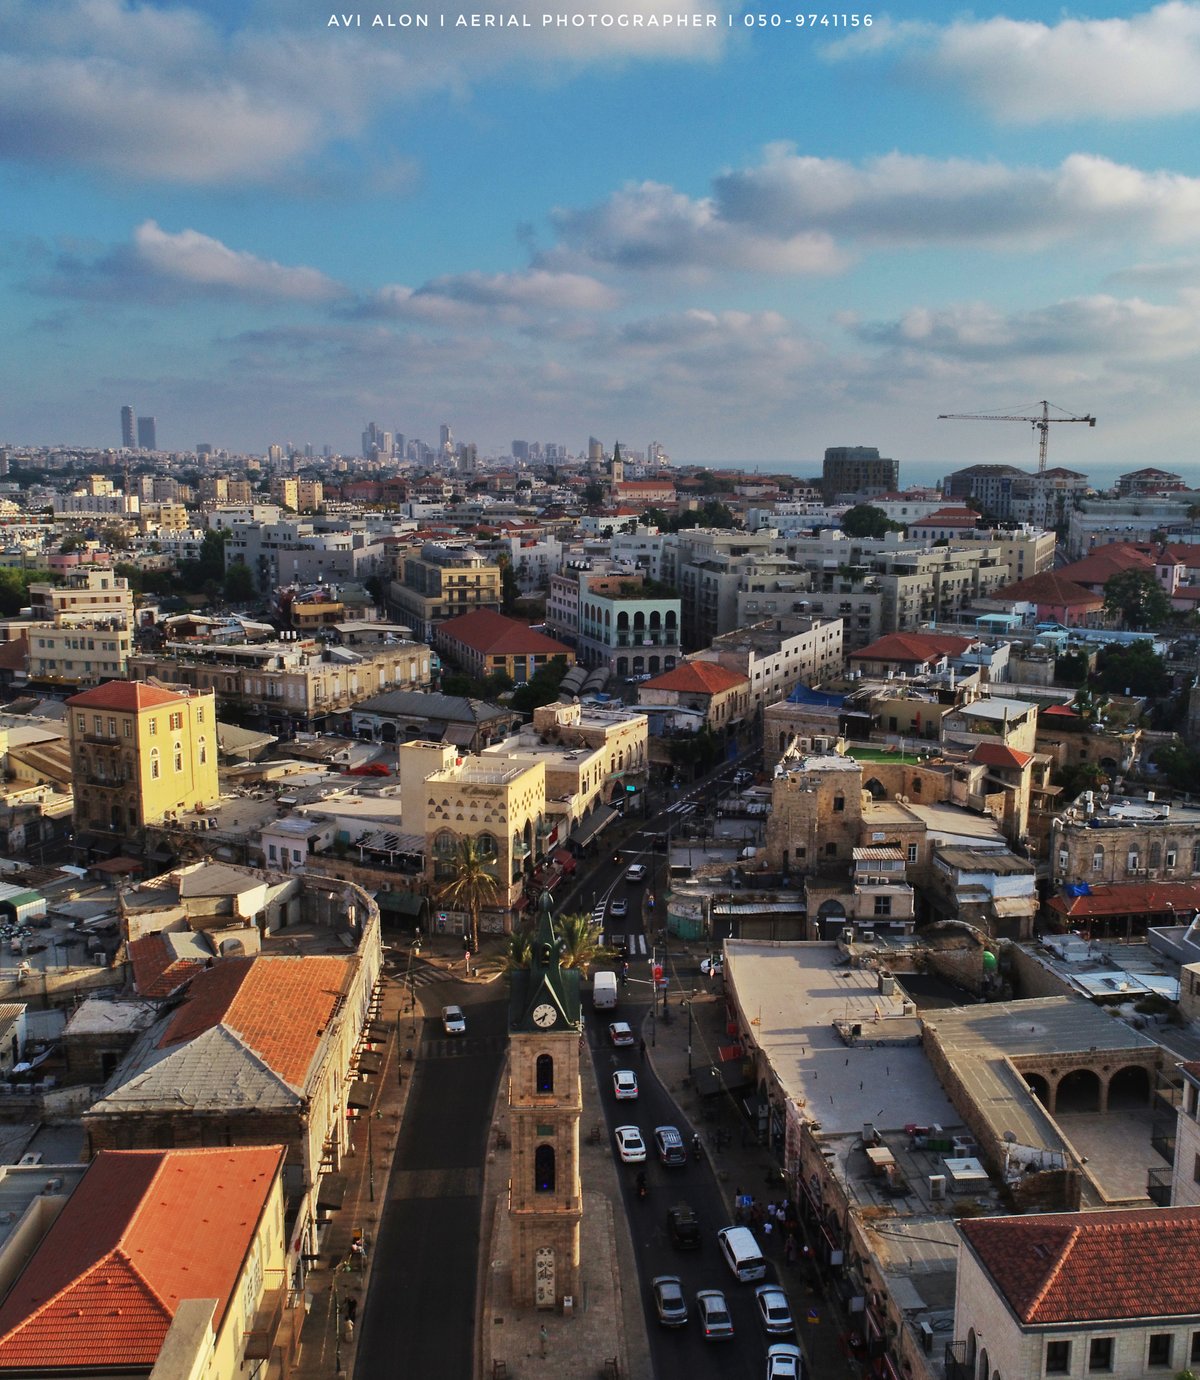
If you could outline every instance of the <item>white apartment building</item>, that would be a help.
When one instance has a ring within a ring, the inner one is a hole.
[[[57,624],[43,622],[29,626],[27,635],[29,644],[29,678],[34,681],[49,682],[77,688],[98,684],[102,681],[126,678],[132,639],[129,621],[119,615],[99,616],[68,614]]]
[[[805,628],[787,627],[779,620],[762,621],[717,637],[709,647],[690,656],[687,660],[716,662],[745,676],[750,686],[749,713],[754,714],[783,699],[799,684],[814,686],[840,674],[844,667],[842,619],[807,618]]]
[[[1112,499],[1090,498],[1080,500],[1068,515],[1067,553],[1074,559],[1083,557],[1096,547],[1113,542],[1149,543],[1161,532],[1170,540],[1195,540],[1200,537],[1200,522],[1188,516],[1189,509],[1200,500],[1200,493],[1153,497],[1133,496]]]

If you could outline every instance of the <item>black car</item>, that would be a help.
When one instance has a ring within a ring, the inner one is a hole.
[[[699,1220],[693,1209],[686,1203],[679,1203],[668,1209],[667,1216],[668,1230],[673,1245],[679,1250],[699,1249],[701,1245],[701,1234]]]

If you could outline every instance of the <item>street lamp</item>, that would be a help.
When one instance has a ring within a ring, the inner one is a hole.
[[[692,1048],[693,1026],[693,1004],[695,997],[695,991],[694,986],[685,1004],[688,1015],[688,1026],[687,1043],[688,1075],[692,1076]]]
[[[410,1035],[415,1036],[416,1032],[415,997],[415,977],[413,969],[413,957],[420,952],[421,944],[421,932],[419,924],[415,929],[414,938],[410,947],[408,962],[407,978],[410,1000]]]

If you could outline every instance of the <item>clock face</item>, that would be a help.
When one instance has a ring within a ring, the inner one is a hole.
[[[533,1010],[532,1017],[535,1024],[542,1028],[548,1028],[556,1022],[558,1014],[556,1007],[548,1003],[542,1003]]]

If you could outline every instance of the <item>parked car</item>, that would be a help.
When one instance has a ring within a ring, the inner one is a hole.
[[[664,1326],[673,1327],[686,1325],[688,1317],[688,1310],[680,1279],[676,1276],[664,1275],[653,1278],[652,1293],[659,1322]]]
[[[444,1030],[447,1035],[460,1035],[465,1033],[466,1028],[465,1017],[461,1008],[456,1005],[447,1005],[442,1008],[442,1021]]]
[[[699,1219],[689,1204],[679,1203],[668,1209],[667,1216],[668,1231],[673,1245],[679,1250],[699,1249],[701,1245],[701,1233]]]
[[[787,1296],[781,1287],[774,1284],[764,1284],[756,1287],[755,1292],[756,1305],[765,1331],[771,1335],[792,1335],[795,1330]]]
[[[609,1024],[608,1031],[610,1042],[614,1047],[623,1047],[632,1046],[635,1042],[634,1034],[628,1022],[614,1022]]]
[[[734,1337],[734,1329],[724,1295],[720,1290],[704,1290],[697,1293],[697,1303],[704,1340],[728,1339]]]
[[[723,976],[723,955],[714,954],[701,961],[700,970],[705,977]]]
[[[800,1347],[791,1343],[775,1343],[768,1348],[767,1359],[766,1380],[802,1380],[804,1373],[803,1356]]]
[[[646,1146],[639,1128],[631,1125],[616,1127],[614,1134],[620,1159],[625,1163],[644,1163],[647,1157]]]
[[[644,865],[635,863],[628,868],[625,873],[625,878],[627,882],[634,883],[640,883],[645,879],[647,870]]]
[[[613,1072],[613,1083],[614,1095],[617,1100],[637,1100],[639,1093],[638,1083],[636,1074],[633,1070],[618,1069]]]
[[[628,908],[628,901],[624,898],[614,898],[610,904],[610,913],[614,918],[618,918],[626,916]]]

